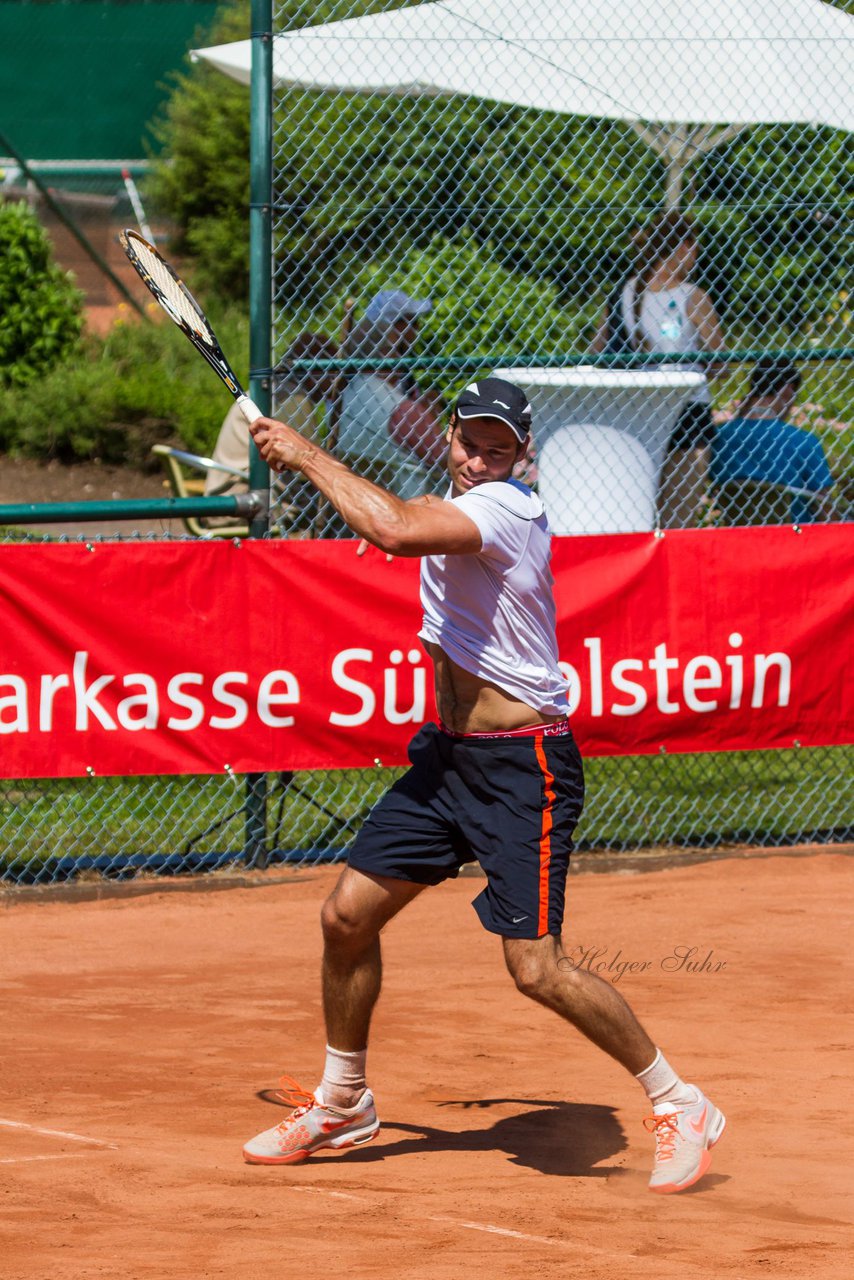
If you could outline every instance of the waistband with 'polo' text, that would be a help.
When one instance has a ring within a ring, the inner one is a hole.
[[[491,732],[457,733],[440,721],[439,728],[446,735],[457,740],[478,740],[519,738],[539,736],[548,737],[559,737],[569,735],[571,731],[568,717],[565,717],[555,722],[546,724],[536,724],[522,727],[514,730]]]

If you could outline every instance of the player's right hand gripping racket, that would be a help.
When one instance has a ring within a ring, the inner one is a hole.
[[[211,366],[235,398],[247,421],[251,423],[263,415],[241,387],[222,351],[204,313],[184,283],[154,247],[133,229],[125,229],[120,236],[120,242],[131,263],[156,300]]]

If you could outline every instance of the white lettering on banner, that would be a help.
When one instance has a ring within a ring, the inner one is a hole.
[[[424,654],[414,647],[405,655],[412,668],[412,688],[410,706],[404,709],[399,708],[401,675],[398,670],[404,660],[403,650],[393,649],[389,655],[389,665],[382,670],[383,701],[382,708],[384,718],[389,724],[419,723],[423,721],[426,711],[426,672],[421,663]],[[372,663],[376,656],[371,649],[351,648],[338,653],[333,660],[331,670],[333,681],[340,688],[357,696],[362,704],[358,710],[348,712],[333,710],[329,716],[329,723],[344,727],[353,727],[365,724],[374,716],[377,708],[377,696],[371,684],[366,681],[373,676],[372,672],[365,672],[367,679],[358,679],[346,669],[350,663]]]
[[[339,652],[334,658],[331,670],[333,681],[338,687],[359,697],[362,704],[358,711],[349,713],[331,712],[329,718],[331,724],[342,726],[356,726],[366,723],[373,715],[376,705],[376,696],[369,685],[352,677],[345,670],[348,663],[353,661],[368,662],[373,661],[373,650],[359,648],[352,648]]]
[[[597,718],[604,715],[608,684],[617,694],[628,695],[630,701],[612,701],[607,709],[613,716],[632,716],[644,711],[652,694],[639,680],[627,678],[628,671],[641,675],[647,668],[654,674],[655,704],[661,714],[673,715],[685,708],[696,714],[707,714],[725,707],[735,711],[742,706],[745,694],[745,657],[739,653],[726,654],[723,664],[714,656],[702,654],[686,659],[679,678],[681,660],[669,653],[666,642],[656,644],[652,659],[621,658],[607,668],[601,637],[587,637],[582,641],[588,655],[586,681],[576,666],[562,659],[558,665],[567,682],[569,714],[577,712],[586,691],[590,717]],[[770,705],[788,707],[792,689],[792,660],[786,653],[754,654],[750,707],[759,709],[766,704],[766,685],[774,685],[769,678],[776,672],[776,698]],[[743,644],[742,634],[733,631],[728,638],[729,647],[738,648]],[[704,691],[717,691],[721,697],[701,696]],[[682,701],[677,700],[681,685]]]
[[[603,696],[602,663],[602,650],[601,639],[597,638],[585,638],[584,645],[588,650],[589,656],[590,684],[590,701],[591,715],[598,717],[602,715],[604,703]]]
[[[725,662],[731,671],[731,687],[729,705],[730,709],[740,708],[743,691],[743,656],[739,654],[726,655]],[[732,648],[738,648],[742,643],[742,637],[739,633],[735,632],[729,635],[728,642]]]
[[[185,732],[198,728],[203,722],[205,709],[203,701],[184,691],[183,686],[188,684],[203,685],[204,679],[201,673],[186,672],[173,676],[169,681],[167,687],[167,696],[172,703],[190,713],[187,717],[170,716],[167,722],[167,728]]]
[[[296,678],[291,672],[284,670],[274,670],[263,677],[259,686],[257,701],[258,715],[262,722],[272,727],[288,727],[296,723],[292,715],[279,716],[272,710],[273,706],[293,705],[300,701],[300,689]],[[275,692],[275,685],[284,685],[284,692]]]
[[[654,671],[656,678],[657,709],[664,714],[676,714],[680,708],[678,703],[671,701],[668,696],[668,670],[678,670],[679,663],[678,658],[668,658],[666,643],[661,643],[655,646],[654,657],[648,661],[649,668]]]
[[[115,730],[117,727],[115,722],[97,701],[98,694],[116,678],[111,675],[101,676],[89,685],[86,684],[86,668],[89,656],[87,651],[79,651],[75,653],[73,665],[73,678],[76,714],[75,728],[79,731],[86,731],[89,726],[89,712],[106,730]]]
[[[136,673],[124,676],[121,684],[126,688],[138,685],[143,689],[143,693],[125,698],[117,706],[116,713],[120,726],[131,731],[157,728],[159,716],[159,703],[157,686],[153,676],[143,673]],[[137,708],[142,708],[143,712],[142,716],[134,716],[130,713]]]
[[[179,672],[167,680],[164,690],[154,675],[144,672],[123,674],[105,673],[92,680],[87,674],[90,658],[88,651],[75,651],[71,665],[71,674],[45,674],[33,678],[33,698],[38,707],[38,731],[45,733],[55,732],[57,720],[72,718],[75,731],[85,733],[97,727],[109,731],[158,731],[164,718],[166,729],[188,733],[205,723],[216,729],[233,730],[245,724],[250,713],[249,673],[236,671],[217,673],[205,698],[205,676],[198,672]],[[278,708],[298,705],[301,695],[296,675],[278,668],[261,676],[253,706],[261,723],[277,728],[293,726],[294,716],[280,714]],[[0,734],[27,733],[30,727],[29,689],[25,680],[18,675],[0,673]],[[115,719],[98,699],[111,684],[115,695],[120,690],[134,691],[116,701]],[[245,693],[233,686],[245,686]]]
[[[779,668],[778,688],[778,705],[782,707],[788,706],[789,702],[791,686],[791,662],[788,656],[782,653],[774,653],[769,655],[757,655],[755,659],[755,669],[753,694],[751,700],[751,708],[757,708],[763,706],[765,683],[765,678],[773,664]]]
[[[611,670],[610,677],[613,685],[619,692],[630,694],[634,700],[630,703],[612,703],[610,708],[611,714],[619,716],[627,716],[637,714],[647,705],[647,693],[643,686],[637,682],[626,678],[624,672],[631,670],[641,672],[644,664],[638,659],[624,659],[614,664]]]
[[[718,699],[702,699],[697,696],[697,689],[721,689],[722,674],[720,665],[713,657],[699,656],[689,660],[685,667],[683,682],[683,690],[686,704],[691,710],[701,713],[717,710]],[[704,668],[710,673],[706,676],[700,676],[700,671]]]
[[[21,677],[11,674],[0,676],[0,686],[7,685],[12,689],[12,693],[0,695],[0,733],[7,734],[18,732],[28,732],[29,724],[26,683]],[[14,718],[10,720],[4,718],[3,713],[8,707],[14,711]]]
[[[394,666],[384,670],[384,716],[390,724],[403,724],[409,722],[420,723],[424,720],[426,704],[426,682],[424,666],[416,666],[421,660],[421,652],[413,648],[407,655],[409,661],[415,668],[413,672],[412,704],[407,711],[399,711],[397,707],[398,684],[396,667],[403,661],[403,652],[395,649],[390,655],[390,661]]]
[[[39,718],[39,729],[43,732],[51,732],[53,725],[53,702],[56,692],[62,688],[68,688],[70,684],[70,677],[64,673],[54,677],[47,675],[42,675],[40,685]]]
[[[158,677],[146,672],[89,674],[90,652],[82,650],[74,652],[69,672],[31,676],[32,689],[21,675],[0,673],[0,735],[27,734],[31,726],[46,734],[73,727],[79,734],[100,730],[191,732],[204,726],[231,732],[244,726],[252,715],[270,729],[291,729],[296,723],[296,709],[302,706],[302,677],[281,668],[254,675],[242,670],[207,674],[189,671]],[[789,707],[793,692],[793,663],[786,652],[743,654],[743,635],[734,631],[728,637],[729,653],[674,656],[664,641],[654,645],[652,657],[610,655],[601,636],[579,637],[587,663],[559,662],[567,683],[570,714],[585,710],[592,718],[636,716],[650,707],[667,716],[685,711],[697,715],[768,706]],[[332,680],[331,694],[322,685],[313,692],[312,716],[322,715],[320,707],[329,704],[328,723],[344,728],[357,728],[377,717],[389,725],[420,724],[427,713],[428,684],[423,652],[417,648],[390,650],[387,661],[372,648],[350,647],[333,654],[326,678]],[[302,657],[307,665],[316,659],[308,652]]]
[[[229,691],[228,685],[239,683],[248,685],[248,673],[231,671],[223,673],[215,678],[212,688],[213,696],[223,705],[232,709],[233,714],[229,716],[212,715],[209,720],[210,727],[222,729],[233,729],[242,726],[248,717],[248,702],[239,695]]]

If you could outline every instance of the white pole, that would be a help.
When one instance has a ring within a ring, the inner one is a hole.
[[[124,167],[122,174],[125,186],[140,230],[145,238],[150,244],[155,245],[155,241],[153,233],[147,222],[144,210],[138,190],[132,175],[128,169]]]

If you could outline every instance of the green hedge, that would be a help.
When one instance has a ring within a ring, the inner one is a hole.
[[[23,202],[0,204],[0,387],[23,387],[40,377],[77,344],[82,326],[82,299],[71,278],[55,263],[49,239],[27,204]]]
[[[89,337],[76,357],[57,366],[43,378],[23,388],[0,390],[0,449],[42,458],[54,457],[66,461],[97,458],[105,462],[146,465],[153,442],[171,441],[201,452],[211,450],[232,397],[179,330],[157,312],[154,323],[139,321],[126,312],[105,338]],[[242,313],[234,309],[217,316],[215,325],[226,350],[232,353],[238,377],[247,377],[248,323]]]

